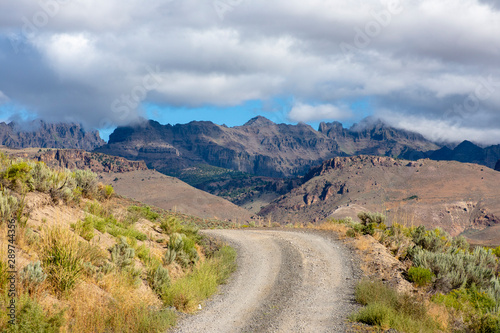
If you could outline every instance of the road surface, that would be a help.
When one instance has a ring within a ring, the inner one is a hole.
[[[199,313],[181,320],[174,332],[179,333],[208,332],[227,333],[242,332],[346,332],[345,320],[355,307],[353,291],[354,274],[351,256],[348,250],[328,233],[299,231],[261,230],[210,230],[202,232],[206,235],[222,239],[235,247],[238,252],[238,268],[228,284],[223,287],[220,293],[211,299]]]

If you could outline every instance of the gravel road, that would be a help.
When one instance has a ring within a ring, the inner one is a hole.
[[[316,232],[269,230],[211,230],[202,232],[211,237],[221,238],[235,247],[238,252],[238,268],[228,284],[223,287],[220,293],[211,299],[199,313],[183,318],[174,332],[178,333],[211,332],[346,332],[345,319],[356,307],[353,294],[355,274],[350,253],[342,244],[326,233]]]

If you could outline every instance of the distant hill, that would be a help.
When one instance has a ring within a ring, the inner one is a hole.
[[[487,166],[491,168],[495,168],[495,165],[500,158],[500,145],[495,145],[484,148],[482,148],[469,141],[464,141],[453,149],[445,147],[435,151],[428,151],[424,156],[434,160],[439,160],[450,161],[452,160],[467,163],[474,163]]]
[[[118,128],[111,134],[108,144],[98,148],[98,152],[125,157],[129,159],[144,160],[149,167],[170,175],[175,175],[181,170],[202,164],[268,177],[291,177],[304,175],[309,168],[335,156],[345,156],[359,153],[398,156],[403,152],[436,150],[440,147],[418,134],[392,128],[379,121],[366,120],[350,129],[344,129],[340,123],[321,123],[317,132],[311,126],[301,123],[296,125],[276,124],[261,116],[252,119],[242,126],[229,128],[209,122],[191,122],[187,124],[163,125],[151,120],[138,125]]]
[[[329,160],[314,168],[304,177],[305,184],[274,201],[259,213],[265,218],[284,223],[300,221],[305,222],[319,221],[332,216],[338,218],[348,216],[355,217],[359,211],[378,211],[388,215],[389,219],[402,223],[440,227],[455,235],[470,229],[480,230],[500,224],[500,197],[497,192],[500,187],[500,174],[492,169],[474,164],[465,164],[454,161],[442,161],[422,160],[414,161],[400,160],[387,157],[363,156],[340,157]],[[496,239],[500,243],[500,232]]]
[[[101,182],[112,185],[117,193],[126,197],[151,205],[179,213],[192,215],[205,219],[215,219],[228,221],[241,224],[248,223],[252,218],[253,214],[246,210],[222,198],[197,189],[175,178],[167,176],[153,170],[140,170],[124,173],[100,173]]]
[[[499,159],[496,164],[495,169],[495,170],[500,171],[500,159]]]
[[[7,124],[4,122],[0,123],[0,144],[12,148],[30,148],[34,147],[41,148],[72,148],[88,150],[92,150],[105,144],[105,141],[100,138],[98,131],[86,132],[81,125],[72,123],[63,123],[53,124],[47,123],[41,120],[36,120],[31,122],[21,124],[13,122]]]

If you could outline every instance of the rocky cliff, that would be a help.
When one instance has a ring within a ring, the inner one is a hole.
[[[106,143],[100,137],[98,131],[93,131],[89,132],[85,131],[81,125],[77,124],[65,124],[67,123],[52,124],[39,120],[27,123],[20,124],[13,122],[7,124],[3,122],[0,125],[0,144],[12,148],[28,148],[32,147],[45,148],[72,148],[88,150],[92,150]]]
[[[240,171],[256,175],[271,177],[288,177],[302,175],[311,167],[331,157],[362,153],[397,156],[403,151],[414,150],[428,151],[440,148],[416,133],[394,129],[380,122],[368,122],[355,126],[347,131],[340,123],[322,123],[317,131],[308,125],[300,123],[296,125],[276,124],[261,116],[249,120],[245,125],[231,128],[220,126],[210,122],[193,122],[182,125],[162,125],[155,121],[147,121],[140,125],[117,128],[111,136],[108,144],[95,150],[108,154],[146,161],[147,165],[167,174],[174,174],[180,170],[202,164]]]
[[[121,157],[113,156],[77,149],[23,149],[19,150],[15,149],[2,149],[9,155],[13,157],[19,157],[33,159],[38,161],[42,161],[49,166],[58,168],[77,169],[88,169],[98,173],[121,173],[135,171],[142,171],[149,170],[143,161],[130,161]]]

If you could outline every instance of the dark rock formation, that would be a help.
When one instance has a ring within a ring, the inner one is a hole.
[[[357,154],[368,154],[398,156],[403,152],[435,150],[440,147],[428,141],[418,134],[392,128],[380,122],[363,123],[350,129],[344,129],[340,123],[321,123],[317,132],[311,126],[301,123],[296,125],[276,124],[261,116],[249,120],[245,125],[231,128],[214,124],[210,122],[193,122],[182,125],[162,125],[155,121],[147,121],[140,125],[117,128],[111,136],[108,144],[95,150],[104,153],[128,158],[145,160],[148,166],[170,175],[174,175],[180,170],[200,164],[205,164],[267,177],[286,177],[303,175],[313,166],[333,157]]]
[[[496,171],[500,171],[500,159],[499,159],[496,164],[495,169]]]
[[[23,125],[12,122],[8,124],[4,122],[0,123],[0,144],[12,148],[30,148],[34,147],[43,148],[72,148],[88,150],[92,150],[106,143],[100,137],[98,131],[87,132],[78,124],[66,124],[62,123],[56,124],[50,124],[40,120],[37,120]]]
[[[453,160],[465,163],[472,163],[484,165],[494,169],[496,163],[500,157],[500,145],[495,145],[484,148],[482,148],[469,141],[464,141],[453,149],[445,147],[435,151],[430,151],[425,154],[429,159],[438,160],[449,161]]]

